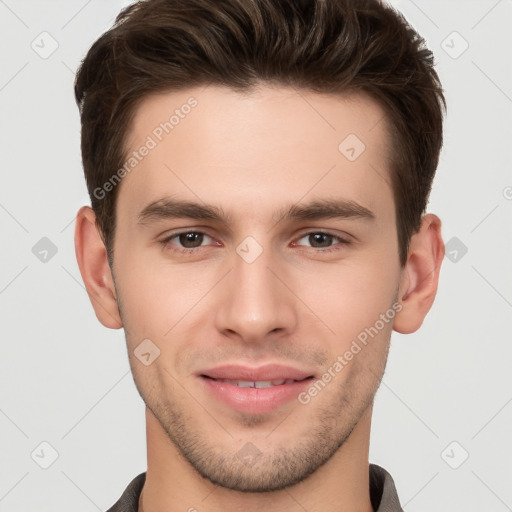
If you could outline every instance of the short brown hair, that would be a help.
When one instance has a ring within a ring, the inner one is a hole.
[[[246,91],[263,82],[332,94],[360,92],[370,95],[384,108],[392,142],[391,161],[391,179],[396,209],[400,264],[405,265],[411,236],[417,231],[426,206],[442,145],[443,114],[446,104],[439,78],[434,68],[434,60],[424,41],[398,11],[378,0],[143,0],[130,5],[120,12],[113,26],[93,44],[79,68],[75,83],[75,97],[80,109],[82,130],[81,147],[84,171],[93,210],[112,266],[117,186],[99,198],[95,192],[122,166],[126,156],[126,139],[137,105],[150,94],[209,84],[227,86],[237,91]]]

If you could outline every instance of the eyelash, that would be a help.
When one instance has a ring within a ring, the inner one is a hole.
[[[160,242],[163,248],[168,248],[172,239],[176,238],[184,234],[197,234],[204,235],[212,239],[209,235],[201,231],[188,230],[175,233],[167,237]],[[351,242],[337,235],[328,232],[320,231],[309,231],[301,235],[298,240],[313,234],[321,234],[329,236],[338,241],[341,246],[349,245]],[[185,248],[176,248],[170,249],[174,252],[188,255],[193,254],[198,250],[204,249],[205,245],[189,249]],[[332,246],[334,247],[322,248],[309,247],[312,249],[316,249],[316,252],[328,253],[341,250],[341,247],[337,246]]]

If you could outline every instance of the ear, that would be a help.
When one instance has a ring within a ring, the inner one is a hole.
[[[399,299],[403,308],[397,313],[394,320],[393,329],[399,333],[408,334],[416,331],[422,324],[425,317],[432,306],[437,290],[441,264],[443,260],[445,251],[441,233],[441,221],[436,215],[428,214],[423,216],[419,230],[411,238],[407,261],[402,271],[399,293]]]
[[[80,272],[96,315],[99,321],[108,328],[117,329],[123,326],[121,318],[119,314],[113,277],[109,265],[105,246],[96,226],[96,217],[94,212],[90,207],[84,206],[77,213],[75,229],[75,251]]]

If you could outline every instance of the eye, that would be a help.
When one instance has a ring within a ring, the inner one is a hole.
[[[184,232],[176,233],[166,238],[160,242],[164,248],[168,248],[178,252],[185,252],[189,253],[203,246],[203,242],[211,243],[212,238],[202,232],[194,231],[186,231]]]
[[[162,240],[160,243],[165,249],[175,252],[180,253],[190,254],[212,243],[213,239],[204,232],[196,231],[183,231],[171,235]],[[337,235],[319,231],[306,233],[292,245],[304,245],[313,249],[319,249],[319,252],[327,252],[341,250],[341,246],[350,244],[349,241]],[[304,240],[306,243],[299,243]]]
[[[315,249],[320,249],[324,252],[327,252],[340,249],[342,245],[347,245],[351,242],[336,235],[324,232],[310,232],[303,235],[298,241],[295,245],[302,245],[299,243],[302,239],[307,241],[306,247],[307,246],[311,247]],[[337,243],[333,246],[333,242]],[[340,247],[336,247],[338,244]]]

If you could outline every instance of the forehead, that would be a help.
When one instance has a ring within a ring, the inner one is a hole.
[[[336,146],[344,134],[353,133],[362,140],[377,144],[385,143],[385,113],[376,100],[364,93],[324,94],[282,86],[259,85],[250,91],[243,92],[220,86],[208,86],[151,95],[143,99],[135,110],[132,123],[127,133],[127,149],[133,146],[149,134],[158,142],[173,142],[161,140],[172,133],[175,139],[181,133],[187,135],[186,127],[190,127],[198,139],[207,142],[207,134],[213,135],[218,131],[230,137],[226,142],[237,141],[239,145],[245,142],[257,152],[257,148],[243,135],[249,135],[251,139],[256,135],[262,140],[268,134],[267,147],[299,140],[303,143],[314,143],[326,137]],[[217,149],[232,150],[236,148],[223,145]],[[281,130],[279,140],[274,137],[277,129]]]
[[[135,165],[127,166],[118,201],[139,208],[163,195],[177,195],[184,198],[259,209],[281,200],[295,202],[308,195],[312,198],[335,194],[356,200],[371,208],[377,202],[393,200],[389,183],[388,156],[389,144],[384,111],[376,101],[364,94],[328,95],[286,87],[262,86],[248,93],[241,93],[225,87],[207,86],[155,95],[145,98],[137,107],[126,141],[126,155]]]

